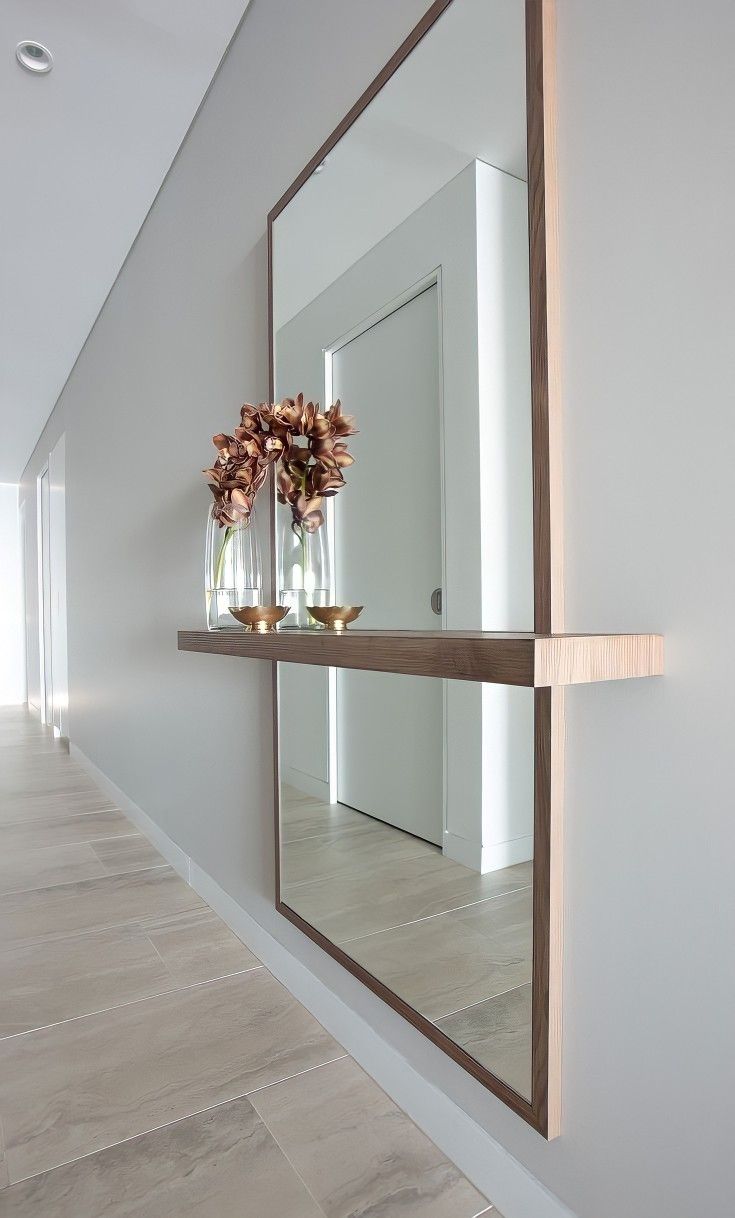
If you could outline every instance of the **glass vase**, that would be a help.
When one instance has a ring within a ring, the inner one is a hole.
[[[278,512],[279,603],[288,608],[288,613],[280,627],[317,628],[307,609],[308,605],[330,605],[331,585],[331,569],[329,541],[326,523],[312,533],[293,525],[291,510],[279,507]]]
[[[242,628],[228,610],[232,608],[258,605],[262,603],[263,569],[260,546],[255,523],[255,512],[251,513],[249,521],[220,527],[210,508],[207,522],[205,568],[205,595],[208,629]]]

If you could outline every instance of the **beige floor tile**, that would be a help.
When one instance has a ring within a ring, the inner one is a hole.
[[[71,772],[65,767],[61,768],[54,766],[47,770],[35,765],[8,772],[8,766],[0,779],[0,803],[16,802],[19,807],[28,806],[38,797],[51,796],[61,796],[73,800],[76,794],[85,794],[99,791],[83,771]]]
[[[83,792],[36,795],[32,801],[26,801],[0,797],[0,826],[22,824],[59,817],[67,817],[73,814],[103,812],[114,809],[114,805],[104,794],[94,788]]]
[[[166,918],[143,922],[141,926],[179,985],[189,985],[260,967],[262,963],[229,929],[215,913],[205,908]]]
[[[108,874],[116,874],[167,865],[166,861],[144,835],[134,833],[128,836],[113,837],[101,840],[94,840],[88,844]]]
[[[154,869],[60,885],[35,891],[10,894],[0,897],[0,926],[2,930],[1,948],[7,949],[117,925],[147,917],[163,916],[205,907],[203,902],[171,867],[160,867]]]
[[[337,1057],[344,1052],[314,1019],[263,969],[256,970],[0,1041],[0,1111],[4,1124],[8,1167],[11,1183],[242,1095]]]
[[[6,1157],[5,1158],[2,1122],[0,1119],[0,1190],[5,1189],[9,1183],[9,1176]],[[0,1214],[2,1211],[2,1203],[0,1200]]]
[[[357,1215],[399,1215],[403,1218],[474,1218],[489,1204],[393,1102],[351,1059],[347,1058],[306,1075],[252,1094],[252,1103],[324,1211],[326,1218],[353,1218]]]
[[[326,878],[350,877],[357,871],[373,875],[389,863],[413,858],[417,856],[436,857],[438,852],[436,847],[417,838],[376,822],[368,822],[362,832],[356,835],[318,836],[282,843],[281,852],[281,872],[284,885],[289,886]]]
[[[323,1214],[246,1098],[240,1099],[9,1187],[0,1201],[1,1218],[165,1218],[323,1218]]]
[[[0,825],[0,857],[9,852],[76,843],[77,844],[136,833],[131,822],[118,811],[113,809],[101,810],[71,811],[67,808],[62,814]]]
[[[365,866],[344,876],[337,876],[292,887],[284,885],[283,898],[286,903],[329,938],[339,943],[460,907],[527,886],[531,881],[531,864],[522,864],[482,875],[433,852],[386,863],[377,870]]]
[[[71,844],[30,849],[7,851],[0,856],[0,894],[36,889],[53,885],[93,878],[106,874],[106,870],[90,846],[85,844]]]
[[[148,997],[176,988],[179,984],[145,933],[134,925],[49,941],[0,953],[0,1036],[11,1035]]]
[[[530,981],[531,973],[530,924],[520,925],[530,902],[529,890],[497,897],[482,903],[482,914],[469,917],[469,910],[454,911],[351,942],[344,946],[351,956],[429,1019],[435,1020]]]
[[[530,1099],[531,1087],[531,985],[525,985],[437,1021],[437,1026],[494,1074],[501,1078],[526,1099]]]

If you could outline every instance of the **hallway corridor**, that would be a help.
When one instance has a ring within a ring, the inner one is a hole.
[[[63,747],[22,708],[0,708],[0,1218],[120,1218],[124,1216],[228,1218],[470,1218],[498,1214],[271,974],[105,797]]]

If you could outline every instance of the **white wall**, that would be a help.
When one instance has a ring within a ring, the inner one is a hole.
[[[729,1213],[735,1191],[732,1130],[735,903],[731,762],[735,658],[726,645],[735,597],[729,494],[735,436],[732,384],[734,249],[732,239],[735,6],[728,0],[559,0],[559,99],[568,628],[575,630],[663,629],[668,636],[667,678],[572,690],[569,706],[563,1136],[548,1145],[273,912],[270,672],[265,664],[176,653],[175,628],[203,623],[201,560],[206,495],[196,473],[208,457],[210,434],[233,419],[242,398],[266,393],[264,214],[420,15],[426,0],[349,0],[254,0],[235,46],[77,364],[44,439],[66,429],[71,738],[351,1010],[365,1017],[413,1068],[449,1095],[580,1218],[696,1218]],[[514,1203],[507,1190],[495,1196],[506,1218],[537,1218],[547,1210]],[[492,1144],[477,1140],[468,1151],[483,1171]],[[24,494],[31,494],[40,459],[35,456],[25,475]],[[274,86],[276,79],[298,81],[297,97]]]
[[[26,700],[25,677],[25,658],[23,624],[23,603],[18,484],[0,483],[0,571],[2,575],[0,582],[0,688],[0,706],[21,704]]]

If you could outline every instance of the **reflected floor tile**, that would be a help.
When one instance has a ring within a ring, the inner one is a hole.
[[[371,828],[357,834],[339,835],[334,838],[319,836],[283,843],[281,851],[283,885],[296,885],[320,879],[352,875],[356,870],[363,875],[367,869],[373,874],[380,871],[388,863],[420,856],[436,857],[438,848],[422,840],[385,825],[371,821]]]
[[[175,988],[178,984],[145,933],[134,925],[52,941],[0,953],[0,1035],[10,1035],[151,996]]]
[[[531,1091],[531,984],[517,988],[437,1021],[437,1026],[479,1062],[510,1085],[518,1093],[528,1099]]]
[[[462,909],[350,942],[345,948],[351,956],[428,1018],[434,1020],[531,981],[531,902],[530,889],[485,901],[482,919],[469,920]]]
[[[261,962],[229,929],[215,913],[206,907],[171,917],[144,922],[141,926],[179,985],[188,985],[206,981],[233,973],[261,967]]]
[[[488,1203],[373,1081],[349,1057],[313,1072],[252,1094],[251,1101],[328,1218],[352,1218],[357,1215],[400,1215],[404,1218],[472,1218],[486,1210]]]
[[[455,916],[457,920],[475,932],[485,936],[491,936],[500,943],[509,951],[530,957],[532,953],[533,888],[528,888],[511,894],[506,894],[503,899],[496,902],[480,902],[456,911]]]
[[[90,846],[85,844],[72,844],[30,849],[7,851],[0,855],[0,894],[40,888],[51,885],[93,878],[106,874],[106,870]]]
[[[111,808],[107,810],[79,812],[67,810],[62,814],[44,819],[40,818],[23,822],[0,825],[0,857],[7,851],[17,851],[65,844],[97,841],[110,837],[125,836],[136,833],[133,824],[117,810]]]
[[[298,802],[283,802],[281,807],[280,834],[282,842],[289,843],[316,836],[361,833],[384,827],[374,819],[340,804],[327,804],[305,796]]]
[[[9,1187],[0,1201],[2,1218],[129,1218],[133,1215],[158,1218],[323,1218],[322,1212],[247,1099],[239,1099]]]
[[[4,1125],[8,1169],[13,1182],[264,1087],[342,1055],[343,1051],[307,1011],[263,968],[0,1041],[0,1111]]]
[[[283,901],[333,941],[342,942],[460,907],[527,886],[531,883],[532,864],[526,863],[482,875],[449,860],[433,849],[429,852],[413,858],[385,863],[377,870],[360,867],[347,876],[338,876],[290,888],[284,884]]]
[[[91,842],[90,847],[102,865],[106,873],[115,874],[167,865],[166,861],[143,835],[134,833],[128,836],[115,837]]]
[[[147,917],[161,916],[198,908],[206,908],[203,902],[171,867],[163,867],[117,876],[107,876],[72,884],[65,884],[35,891],[10,894],[0,897],[0,926],[2,930],[2,948],[8,948],[113,926]]]

